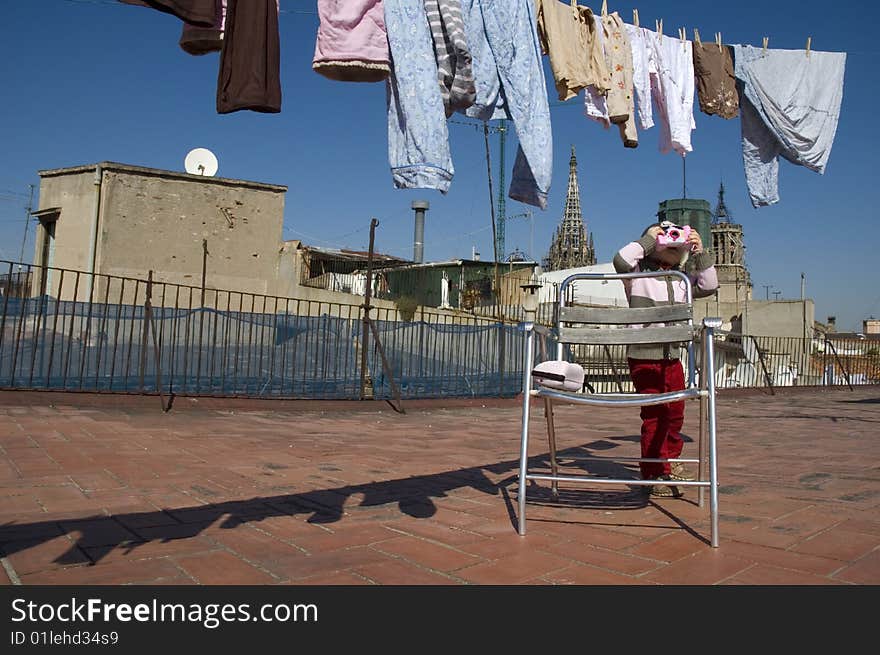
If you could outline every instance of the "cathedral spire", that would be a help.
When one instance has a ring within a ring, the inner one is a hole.
[[[577,162],[574,144],[571,148],[570,166],[566,201],[564,213],[564,221],[572,221],[581,222],[582,218],[579,193],[579,187],[577,177]]]
[[[570,167],[567,194],[562,220],[555,233],[548,256],[544,263],[545,270],[561,270],[578,267],[592,265],[596,263],[592,234],[587,233],[582,216],[577,171],[577,159],[573,144],[571,148]]]
[[[724,187],[723,182],[721,182],[718,195],[718,200],[713,215],[713,223],[716,224],[724,222],[731,222],[732,216],[726,206],[724,199]]]

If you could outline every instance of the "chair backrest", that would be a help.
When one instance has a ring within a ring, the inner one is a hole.
[[[690,279],[683,272],[670,270],[627,273],[579,273],[567,277],[560,286],[556,317],[556,329],[558,341],[557,359],[562,359],[565,345],[611,346],[647,344],[663,344],[684,343],[688,350],[688,386],[695,386],[694,342],[696,331],[693,324],[693,297]],[[685,282],[686,302],[641,308],[570,306],[566,304],[567,288],[579,280],[624,280],[649,277],[678,278]]]

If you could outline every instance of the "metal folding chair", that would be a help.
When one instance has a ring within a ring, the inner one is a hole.
[[[618,485],[647,485],[670,484],[668,480],[623,479],[561,473],[558,466],[553,408],[553,403],[570,403],[587,407],[606,406],[640,407],[684,400],[700,400],[699,454],[697,459],[655,459],[635,457],[590,456],[577,459],[637,462],[698,463],[697,479],[693,481],[675,481],[674,486],[697,487],[699,507],[704,507],[704,490],[708,488],[712,547],[718,547],[718,496],[713,333],[721,324],[721,318],[704,318],[701,327],[694,327],[691,283],[687,276],[678,270],[631,273],[579,273],[566,278],[561,285],[555,315],[555,327],[552,331],[534,324],[537,302],[534,285],[527,285],[525,330],[527,335],[524,371],[521,445],[518,498],[519,534],[526,535],[527,482],[532,481],[550,481],[553,498],[558,499],[558,482],[567,482]],[[566,347],[579,345],[603,348],[633,344],[686,344],[688,370],[685,390],[652,394],[615,392],[611,393],[572,393],[534,385],[532,371],[536,363],[536,333],[556,341],[556,359],[564,359]],[[687,302],[646,308],[624,308],[571,306],[566,303],[568,287],[579,280],[626,280],[641,277],[680,277],[686,282]],[[547,424],[550,460],[550,473],[530,471],[528,458],[530,409],[532,398],[543,398]],[[702,342],[702,374],[696,376],[695,345]]]

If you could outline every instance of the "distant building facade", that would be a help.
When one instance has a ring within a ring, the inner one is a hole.
[[[155,280],[200,287],[204,262],[207,287],[271,295],[289,295],[294,277],[283,270],[299,268],[281,261],[293,257],[281,241],[286,186],[212,177],[106,162],[97,164],[40,171],[40,209],[33,214],[39,220],[34,259],[35,264],[100,274],[143,279],[151,269]],[[90,288],[85,279],[76,292],[78,299],[101,298],[101,288]],[[41,291],[52,295],[55,271],[40,275]],[[72,284],[64,282],[65,295],[72,292]]]

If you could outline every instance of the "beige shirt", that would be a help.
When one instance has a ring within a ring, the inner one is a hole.
[[[591,8],[557,0],[535,0],[538,34],[543,53],[549,56],[551,69],[553,73],[559,99],[563,101],[572,98],[589,85],[593,85],[602,92],[607,92],[611,87],[610,76],[606,66],[603,52],[596,36]]]

